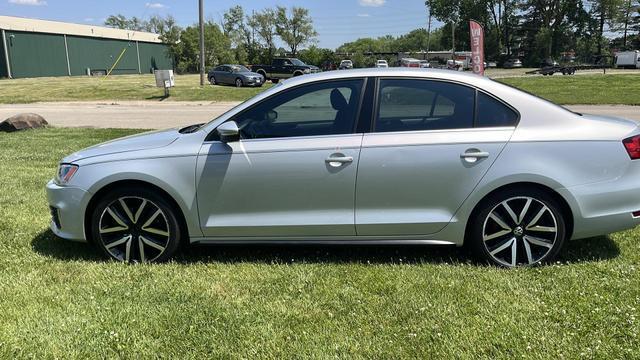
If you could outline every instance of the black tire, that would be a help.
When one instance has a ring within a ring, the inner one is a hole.
[[[166,199],[152,190],[141,187],[129,187],[131,188],[114,189],[100,199],[91,214],[91,231],[94,243],[109,258],[123,262],[164,262],[171,258],[179,247],[183,233],[174,208]],[[124,228],[128,228],[118,231],[110,231],[118,228]],[[123,206],[121,200],[127,205],[128,211]],[[126,239],[130,239],[120,244],[113,245]],[[161,214],[155,214],[158,210]]]
[[[301,72],[295,72],[293,75],[293,77],[301,76],[304,74]]]
[[[271,81],[273,84],[277,84],[279,81],[279,79],[271,79]]]
[[[216,81],[214,77],[215,76],[211,76],[209,79],[210,84],[212,85],[216,85]]]
[[[236,78],[235,81],[235,85],[238,89],[239,88],[244,86],[244,84],[241,78]]]
[[[469,242],[468,247],[480,261],[503,267],[524,266],[533,266],[552,262],[560,252],[566,242],[566,222],[560,206],[554,198],[544,191],[534,188],[513,188],[493,195],[483,201],[475,212],[471,221],[467,238]],[[494,236],[509,229],[511,230],[503,235],[492,238]],[[511,255],[515,250],[516,256],[515,263]],[[508,226],[501,226],[495,217]],[[510,208],[516,219],[508,211],[506,207]],[[528,198],[532,200],[527,207]],[[526,207],[525,215],[521,214]],[[556,232],[551,232],[552,227]]]

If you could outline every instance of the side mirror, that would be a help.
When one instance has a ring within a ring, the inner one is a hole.
[[[240,141],[240,135],[238,126],[235,121],[228,121],[219,126],[216,130],[219,136],[220,141],[227,143],[231,142]]]

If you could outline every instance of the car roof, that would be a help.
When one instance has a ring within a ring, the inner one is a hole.
[[[488,82],[493,83],[493,81],[485,77],[473,74],[450,70],[432,69],[404,68],[365,68],[361,69],[355,69],[336,71],[329,71],[297,77],[289,79],[282,84],[287,87],[319,81],[349,78],[366,77],[403,77],[426,78],[449,80],[472,84],[476,84]]]

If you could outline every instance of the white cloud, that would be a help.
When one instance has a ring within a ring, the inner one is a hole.
[[[151,3],[147,2],[145,5],[147,8],[152,9],[163,9],[167,8],[167,6],[161,3]]]
[[[8,2],[12,4],[20,5],[35,6],[42,6],[47,5],[47,2],[43,0],[9,0]]]
[[[359,0],[359,4],[362,6],[369,7],[378,7],[383,6],[386,2],[386,0]]]
[[[355,16],[359,17],[370,17],[370,14],[366,13],[360,13]]]

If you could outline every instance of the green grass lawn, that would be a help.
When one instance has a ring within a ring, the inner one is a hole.
[[[4,80],[0,80],[0,104],[44,102],[73,101],[130,100],[134,101],[149,100],[162,101],[164,94],[164,89],[156,87],[154,75],[119,75],[106,78],[98,77],[58,77]],[[171,97],[167,100],[180,101],[210,101],[214,102],[227,101],[243,101],[254,96],[265,89],[271,86],[271,82],[260,88],[236,88],[232,86],[212,86],[208,84],[202,89],[199,85],[199,75],[176,76],[176,87],[171,89]]]
[[[91,246],[56,239],[48,229],[49,217],[43,185],[53,176],[58,160],[68,153],[104,140],[135,133],[129,130],[49,129],[0,135],[0,339],[0,358],[231,358],[443,358],[553,358],[640,358],[640,229],[569,244],[560,263],[540,268],[508,270],[476,265],[455,249],[426,247],[341,247],[229,246],[190,249],[171,263],[155,265],[126,265],[103,260]]]
[[[640,74],[627,74],[605,75],[600,74],[588,75],[564,76],[557,74],[553,76],[520,77],[499,79],[499,81],[516,87],[537,95],[556,103],[565,105],[586,104],[596,105],[601,104],[635,105],[640,105]]]
[[[83,101],[162,100],[163,90],[155,87],[155,81],[153,75],[123,75],[110,77],[105,80],[98,77],[70,77],[0,80],[0,104],[25,103],[55,101]],[[565,76],[557,75],[549,77],[537,76],[498,79],[500,81],[525,90],[560,104],[617,104],[640,105],[640,74],[621,74],[609,75],[596,74],[592,75]],[[231,86],[214,86],[208,85],[203,88],[199,88],[199,75],[176,76],[176,87],[172,89],[169,101],[244,101],[271,86],[269,82],[262,88],[247,88],[237,89]]]

